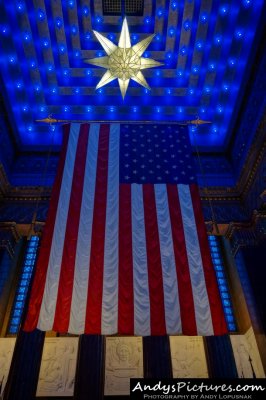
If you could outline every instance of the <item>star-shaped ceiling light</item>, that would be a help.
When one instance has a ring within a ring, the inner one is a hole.
[[[101,67],[106,68],[107,70],[95,88],[97,89],[107,84],[117,78],[119,83],[121,94],[124,99],[129,84],[130,78],[149,90],[150,88],[141,71],[143,69],[159,66],[163,64],[148,58],[141,57],[155,35],[151,35],[145,39],[133,46],[131,44],[127,21],[125,17],[123,23],[118,46],[102,35],[98,31],[93,31],[96,37],[101,44],[107,54],[107,56],[85,60],[86,63],[92,64]]]

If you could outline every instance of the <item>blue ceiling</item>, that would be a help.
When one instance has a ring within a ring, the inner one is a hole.
[[[122,99],[117,80],[101,89],[94,90],[105,70],[85,63],[84,59],[103,56],[105,52],[91,31],[95,29],[117,44],[122,23],[121,15],[103,15],[102,1],[84,0],[14,0],[0,2],[0,72],[7,112],[17,143],[25,148],[43,149],[52,143],[61,145],[61,123],[47,124],[36,121],[49,117],[61,120],[117,121],[138,121],[179,122],[198,118],[211,122],[197,127],[191,127],[191,139],[203,152],[224,151],[231,139],[259,37],[257,33],[264,0],[243,0],[221,1],[214,0],[144,1],[143,16],[127,16],[132,45],[153,33],[157,34],[144,55],[164,63],[164,66],[142,71],[151,87],[151,92],[131,81],[125,100]]]

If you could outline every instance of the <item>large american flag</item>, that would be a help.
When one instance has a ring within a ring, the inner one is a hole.
[[[163,335],[168,334],[209,335],[226,333],[226,326],[214,270],[212,264],[192,161],[187,126],[168,125],[73,124],[65,126],[63,148],[53,189],[49,211],[36,268],[24,330],[29,331],[37,327],[41,330],[51,330],[76,334],[96,334]]]

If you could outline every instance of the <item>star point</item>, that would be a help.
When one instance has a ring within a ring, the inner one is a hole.
[[[93,32],[105,51],[107,56],[83,60],[87,63],[101,67],[106,68],[107,70],[95,88],[97,89],[107,84],[117,78],[123,99],[124,99],[130,80],[131,79],[150,90],[150,87],[142,73],[141,70],[155,67],[163,65],[163,64],[152,59],[141,57],[144,52],[151,42],[155,35],[151,35],[133,46],[131,46],[130,36],[126,17],[123,22],[122,28],[118,44],[118,46],[95,30]]]

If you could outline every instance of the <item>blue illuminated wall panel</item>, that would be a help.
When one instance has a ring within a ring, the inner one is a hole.
[[[9,324],[8,333],[11,334],[17,334],[19,329],[24,308],[32,275],[34,269],[39,241],[39,237],[33,235],[28,242],[25,257],[23,263],[22,270],[17,289],[13,306]]]
[[[216,274],[219,289],[221,298],[226,320],[228,330],[231,332],[235,332],[237,330],[236,323],[234,315],[233,310],[226,274],[225,275],[224,263],[221,251],[221,247],[219,237],[212,235],[208,236],[212,259]]]

